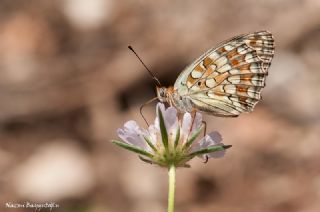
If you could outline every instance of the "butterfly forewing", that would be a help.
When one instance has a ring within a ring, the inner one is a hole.
[[[192,103],[195,109],[207,112],[217,116],[237,116],[243,112],[250,112],[261,98],[260,92],[265,85],[265,81],[274,52],[274,41],[271,33],[264,31],[260,32],[238,36],[221,44],[216,48],[211,49],[186,68],[180,75],[175,83],[174,88],[179,95],[189,99]]]

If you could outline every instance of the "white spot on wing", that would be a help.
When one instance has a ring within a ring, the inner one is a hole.
[[[234,103],[232,104],[238,107],[242,107],[242,106],[239,102],[235,101],[231,102]]]
[[[196,79],[200,78],[202,76],[202,72],[196,71],[198,70],[194,70],[191,72],[191,76]]]
[[[229,96],[221,96],[221,100],[222,99],[227,102],[231,103],[231,100],[227,97]]]
[[[227,93],[234,94],[236,94],[236,89],[234,85],[225,85],[225,89]]]
[[[213,60],[214,60],[218,59],[220,55],[216,52],[212,52],[211,54],[210,52],[209,58]]]
[[[256,86],[260,85],[259,81],[258,83],[259,77],[256,75],[254,75],[251,80],[252,84]]]
[[[237,52],[241,54],[245,54],[247,52],[246,49],[247,48],[245,48],[241,46],[237,48]]]
[[[224,56],[220,57],[217,61],[216,59],[215,65],[216,64],[218,68],[223,66],[223,65],[228,63],[228,59]],[[220,72],[219,68],[218,71]]]
[[[245,56],[245,60],[246,62],[250,62],[254,59],[252,58],[253,56],[253,55],[249,53],[250,54],[246,54]]]
[[[259,95],[255,93],[256,91],[254,87],[249,87],[247,92],[249,96],[249,97],[254,98],[259,98]]]
[[[232,50],[233,49],[235,48],[231,45],[225,45],[224,48],[228,51]]]
[[[256,40],[256,44],[259,44],[260,45],[265,43],[261,40]]]
[[[257,72],[258,68],[259,70],[258,63],[251,63],[250,65],[250,69],[253,73],[257,73],[258,71]]]
[[[238,75],[233,75],[235,76],[231,76],[228,78],[230,82],[231,81],[233,84],[237,84],[240,83],[240,76]]]
[[[216,83],[215,84],[215,80],[212,78],[209,79],[205,81],[207,82],[205,82],[207,87],[212,88],[214,87]]]
[[[211,64],[210,66],[213,71],[216,71],[214,70],[218,67],[214,64]]]
[[[238,74],[240,74],[240,71],[237,69],[233,69],[229,71],[231,75]]]
[[[216,97],[215,96],[213,92],[208,92],[208,96],[212,98]]]
[[[216,71],[220,72],[218,73],[223,73],[231,69],[232,67],[228,64],[226,64],[224,65]]]
[[[210,75],[210,77],[214,77],[213,78],[221,74],[215,71]]]

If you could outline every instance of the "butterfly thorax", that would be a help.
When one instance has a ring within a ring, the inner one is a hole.
[[[179,93],[175,90],[173,86],[169,86],[171,87],[157,87],[157,96],[160,102],[167,102],[170,106],[174,106],[178,111],[182,113],[187,112],[191,112],[195,109],[194,108],[190,99],[186,98],[185,96],[179,95]]]

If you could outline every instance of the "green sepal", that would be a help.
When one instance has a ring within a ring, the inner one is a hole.
[[[176,135],[174,143],[174,144],[175,149],[178,145],[180,137],[180,126],[178,126],[177,129]]]
[[[143,155],[147,157],[152,158],[153,156],[152,154],[140,148],[136,147],[132,145],[127,144],[123,142],[115,140],[112,140],[112,144],[113,143],[121,147],[133,152],[137,153],[141,155]]]
[[[162,140],[162,142],[166,150],[168,151],[168,135],[164,121],[163,115],[160,109],[160,107],[158,107],[159,122],[161,134]]]
[[[203,129],[203,124],[201,127],[194,132],[192,134],[188,139],[185,145],[185,148],[188,148],[195,140],[199,135],[202,129]]]
[[[157,152],[157,149],[156,148],[152,143],[148,137],[144,136],[143,136],[145,140],[150,147],[151,148],[152,148],[154,152]]]
[[[218,151],[221,151],[229,148],[233,145],[225,145],[221,146],[211,146],[204,149],[201,149],[197,151],[190,153],[189,156],[192,157],[199,155],[210,153]]]

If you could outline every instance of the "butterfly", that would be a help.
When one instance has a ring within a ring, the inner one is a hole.
[[[274,39],[271,33],[267,31],[260,31],[234,37],[222,43],[206,52],[184,69],[178,77],[174,85],[169,87],[157,86],[157,98],[162,102],[166,102],[173,106],[180,112],[193,112],[198,111],[221,117],[236,117],[245,112],[251,112],[259,100],[261,100],[261,91],[264,86],[268,72],[274,53]]]

